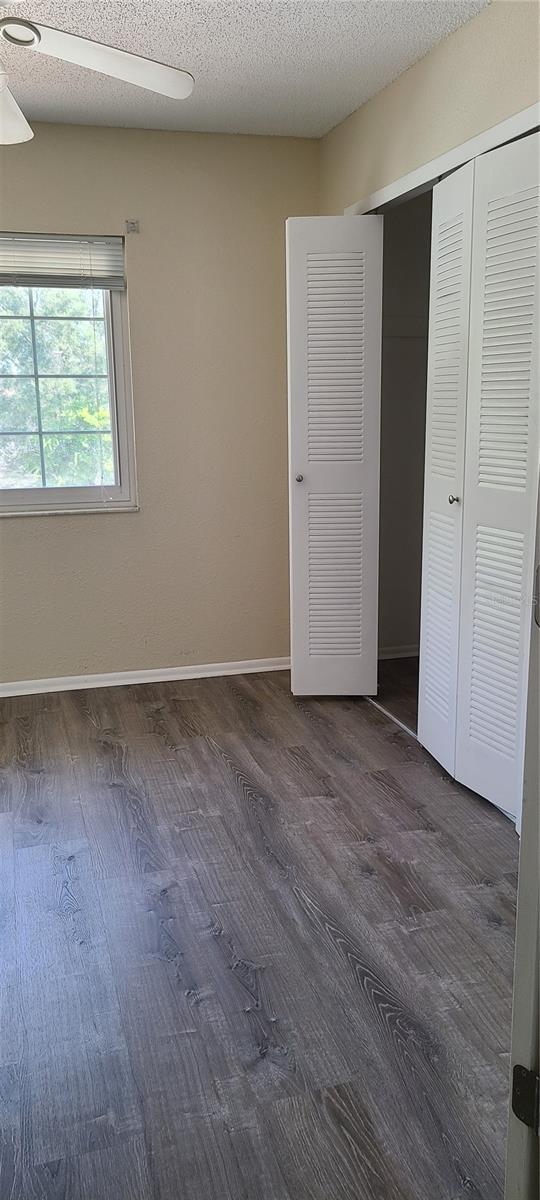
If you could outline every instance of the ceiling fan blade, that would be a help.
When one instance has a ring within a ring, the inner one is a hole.
[[[64,32],[47,26],[14,18],[5,18],[0,21],[0,33],[11,45],[15,44],[107,75],[174,99],[185,99],[191,94],[195,81],[189,72],[154,61],[150,59],[73,34]]]
[[[6,74],[0,71],[0,145],[8,145],[21,143],[32,139],[34,134],[24,115],[9,89]]]

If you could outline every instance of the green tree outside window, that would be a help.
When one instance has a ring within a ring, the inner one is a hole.
[[[108,486],[116,482],[111,416],[111,394],[103,291],[96,289],[48,287],[43,288],[0,286],[0,488]]]

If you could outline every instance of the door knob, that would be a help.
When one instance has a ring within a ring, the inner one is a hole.
[[[300,473],[296,475],[296,482],[300,483],[303,482],[304,478],[303,474],[300,474]]]
[[[456,495],[450,494],[448,498],[449,503],[451,504],[458,503],[460,502],[460,498]]]

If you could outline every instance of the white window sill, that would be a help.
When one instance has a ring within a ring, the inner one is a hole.
[[[87,505],[79,507],[69,506],[63,508],[11,509],[0,509],[0,519],[12,517],[40,517],[74,515],[83,515],[103,513],[131,513],[140,511],[140,505],[136,503],[117,503],[115,504],[103,504],[95,506]]]

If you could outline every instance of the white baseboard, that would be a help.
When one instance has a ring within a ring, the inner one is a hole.
[[[419,645],[401,645],[403,646],[385,647],[380,647],[378,653],[379,660],[398,658],[417,657],[419,654]]]
[[[283,670],[290,669],[290,658],[285,657],[176,667],[127,671],[114,673],[72,676],[9,682],[0,684],[0,698],[70,690],[123,686],[132,684],[174,681]]]
[[[290,669],[290,657],[207,664],[180,667],[149,669],[99,674],[57,677],[0,683],[0,698],[70,690],[124,686],[132,684],[174,681],[284,670]],[[419,650],[417,645],[379,648],[378,660],[418,656]]]

